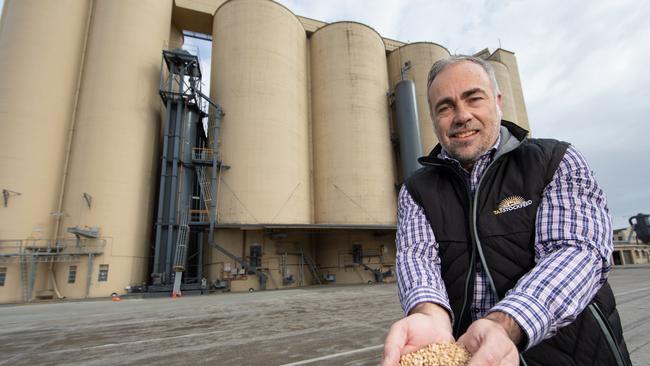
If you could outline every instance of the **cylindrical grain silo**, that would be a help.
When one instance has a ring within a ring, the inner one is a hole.
[[[519,73],[516,57],[513,52],[499,48],[496,50],[489,56],[489,60],[499,61],[506,66],[509,74],[509,78],[511,82],[511,90],[513,98],[515,111],[517,117],[514,122],[515,122],[526,130],[530,131],[529,123],[526,106],[524,101],[523,90]]]
[[[297,17],[287,9],[275,2],[263,0],[240,0],[224,2],[214,16],[211,85],[211,98],[220,104],[225,112],[220,133],[221,158],[230,168],[221,170],[218,193],[218,221],[222,223],[308,223],[312,222],[309,149],[306,33]]]
[[[503,63],[496,61],[491,61],[487,61],[492,65],[502,97],[502,111],[503,115],[502,118],[508,121],[517,122],[517,116],[515,104],[513,97],[508,68]]]
[[[28,0],[6,0],[0,26],[0,190],[4,192],[0,209],[0,239],[51,238],[54,231],[65,161],[65,153],[72,116],[78,80],[81,72],[81,59],[89,12],[88,2],[72,0],[59,2]]]
[[[81,69],[83,49],[90,9],[88,2],[76,1],[51,2],[6,0],[0,23],[0,192],[0,240],[22,240],[25,245],[46,246],[55,235],[55,228],[60,209],[59,205],[62,192],[65,161]],[[34,294],[23,287],[39,290],[49,287],[49,264],[33,264],[34,274],[32,285],[25,279],[21,280],[20,264],[16,261],[6,265],[7,284],[0,295],[0,302],[16,302],[32,298]],[[9,248],[4,254],[15,251]],[[5,242],[2,247],[12,244]]]
[[[77,225],[100,226],[100,235],[107,239],[105,253],[95,259],[90,296],[100,296],[122,291],[128,284],[141,283],[146,279],[147,263],[151,241],[150,237],[157,167],[153,164],[159,138],[159,120],[161,104],[158,92],[162,49],[166,46],[170,33],[172,0],[129,1],[125,0],[97,0],[95,6],[86,51],[84,71],[63,207],[65,216],[62,229]],[[83,296],[83,289],[76,289],[81,291],[67,296]],[[100,269],[108,275],[97,278]]]
[[[403,79],[409,79],[414,81],[416,90],[422,152],[423,155],[428,154],[438,142],[434,132],[432,121],[430,116],[427,98],[427,79],[429,71],[433,63],[450,55],[447,49],[435,43],[423,42],[418,42],[405,45],[391,52],[388,56],[388,60],[389,76],[391,88],[394,88],[397,83]]]
[[[328,24],[316,31],[311,38],[311,75],[314,158],[314,199],[316,224],[395,224],[394,166],[390,136],[387,66],[383,41],[377,32],[363,24],[348,22]]]

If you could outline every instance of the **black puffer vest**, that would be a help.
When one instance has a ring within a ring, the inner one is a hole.
[[[486,265],[499,299],[503,298],[522,276],[534,267],[534,245],[536,213],[545,187],[551,180],[568,147],[567,143],[546,139],[525,139],[527,132],[509,121],[502,121],[502,125],[508,129],[502,133],[501,146],[483,176],[474,197],[461,174],[454,165],[437,157],[441,149],[439,144],[427,157],[420,158],[420,162],[424,167],[413,173],[405,184],[414,201],[423,207],[438,242],[442,276],[445,283],[454,317],[454,337],[464,333],[471,323],[471,307],[476,264],[479,260]],[[622,328],[610,285],[605,283],[588,306],[572,324],[562,328],[553,336],[523,353],[527,365],[632,365],[622,334]]]

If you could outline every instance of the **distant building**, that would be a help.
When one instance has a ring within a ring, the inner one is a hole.
[[[641,264],[650,263],[650,245],[642,244],[637,241],[636,234],[631,227],[626,227],[628,228],[615,229],[613,233],[614,246],[614,250],[612,254],[612,262],[614,265],[618,265]]]

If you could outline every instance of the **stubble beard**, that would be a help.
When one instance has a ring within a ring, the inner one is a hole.
[[[481,129],[479,132],[481,139],[475,144],[469,144],[461,143],[455,144],[451,143],[449,144],[440,142],[443,147],[451,157],[459,161],[462,166],[469,170],[473,167],[474,163],[487,151],[493,146],[497,138],[500,124],[495,124],[497,125]]]

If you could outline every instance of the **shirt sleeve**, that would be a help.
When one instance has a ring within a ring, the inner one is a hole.
[[[402,185],[398,200],[398,225],[396,239],[396,273],[399,299],[403,310],[406,315],[419,303],[428,302],[434,303],[446,308],[453,317],[444,283],[440,271],[440,259],[438,253],[438,247],[430,224],[424,213],[423,208],[414,201],[406,188]]]
[[[554,335],[560,328],[571,323],[586,307],[605,281],[611,266],[610,259],[613,248],[611,219],[609,215],[605,195],[597,183],[584,157],[571,145],[567,150],[552,179],[545,189],[537,212],[535,242],[535,267],[518,281],[515,286],[490,312],[499,311],[510,314],[521,327],[528,337],[527,349]]]

